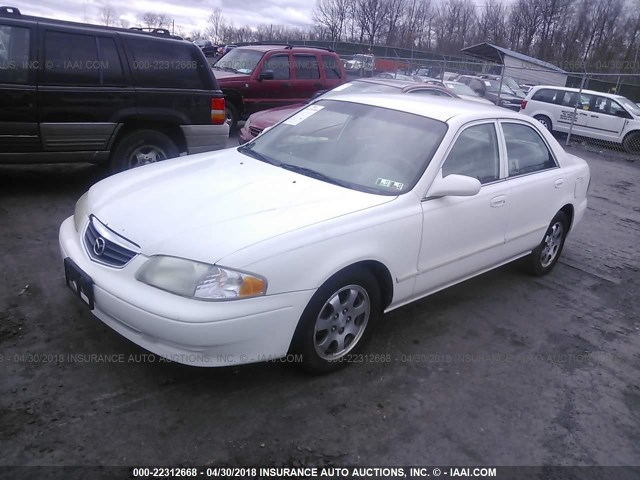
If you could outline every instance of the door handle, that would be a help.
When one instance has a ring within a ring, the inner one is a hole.
[[[490,203],[491,207],[497,208],[502,206],[505,205],[506,201],[506,197],[505,195],[502,195],[492,198]]]
[[[564,185],[565,181],[564,179],[558,179],[556,180],[555,181],[555,188],[560,188]]]
[[[291,87],[292,85],[291,83],[287,82],[288,83],[283,83],[283,87]]]
[[[595,115],[591,115],[591,118],[599,118],[599,116]]]

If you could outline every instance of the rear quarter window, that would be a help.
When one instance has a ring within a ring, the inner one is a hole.
[[[203,60],[199,54],[196,46],[185,42],[161,40],[149,38],[127,38],[126,43],[132,55],[131,64],[131,70],[134,76],[136,86],[154,88],[199,89],[210,89],[205,77]]]
[[[28,28],[4,25],[0,25],[0,83],[26,83],[28,78],[28,71],[30,40],[30,31]]]

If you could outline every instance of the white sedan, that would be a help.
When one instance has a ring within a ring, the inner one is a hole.
[[[329,371],[347,362],[364,342],[373,325],[386,312],[518,258],[536,275],[547,274],[558,261],[566,237],[585,214],[590,173],[585,161],[566,152],[536,120],[501,108],[432,97],[360,94],[318,100],[242,147],[184,157],[124,172],[97,183],[77,202],[75,213],[62,224],[59,237],[67,283],[101,321],[144,348],[170,360],[198,366],[219,366],[277,359],[294,352],[309,371]]]

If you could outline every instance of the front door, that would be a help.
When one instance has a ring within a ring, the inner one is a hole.
[[[416,295],[423,295],[464,279],[498,264],[504,259],[504,245],[507,220],[508,195],[505,182],[501,180],[502,174],[499,143],[494,122],[474,124],[463,129],[458,135],[442,166],[439,175],[459,174],[477,178],[482,184],[480,192],[474,196],[466,197],[447,196],[438,198],[429,198],[428,193],[422,203],[423,219],[423,232],[418,264],[418,276],[416,282]]]
[[[251,81],[251,87],[245,95],[244,101],[247,114],[263,110],[287,105],[295,103],[295,97],[292,80],[292,68],[290,55],[286,53],[275,53],[265,57],[261,65],[257,68]],[[259,79],[261,73],[266,71],[273,71],[273,79]]]
[[[628,119],[618,115],[627,113],[622,106],[610,98],[596,96],[593,107],[589,114],[587,126],[590,131],[592,136],[606,140],[619,141],[622,132]]]

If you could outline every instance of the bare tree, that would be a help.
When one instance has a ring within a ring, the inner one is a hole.
[[[314,19],[317,25],[326,30],[329,34],[329,38],[333,43],[341,38],[347,17],[349,5],[348,0],[317,0],[314,12]]]
[[[365,32],[368,37],[368,42],[371,46],[374,44],[383,27],[388,11],[388,3],[384,0],[357,0],[356,9],[357,14],[361,19],[362,37]]]
[[[220,8],[215,8],[212,12],[208,18],[208,25],[205,31],[205,35],[212,38],[216,42],[221,42],[221,35],[224,24],[224,17],[222,16],[222,12]]]
[[[171,23],[171,19],[168,15],[164,14],[160,14],[151,12],[147,12],[138,18],[146,28],[168,28]]]
[[[115,9],[107,1],[106,3],[98,7],[98,11],[99,21],[101,25],[108,26],[115,26],[118,20],[118,16]]]

